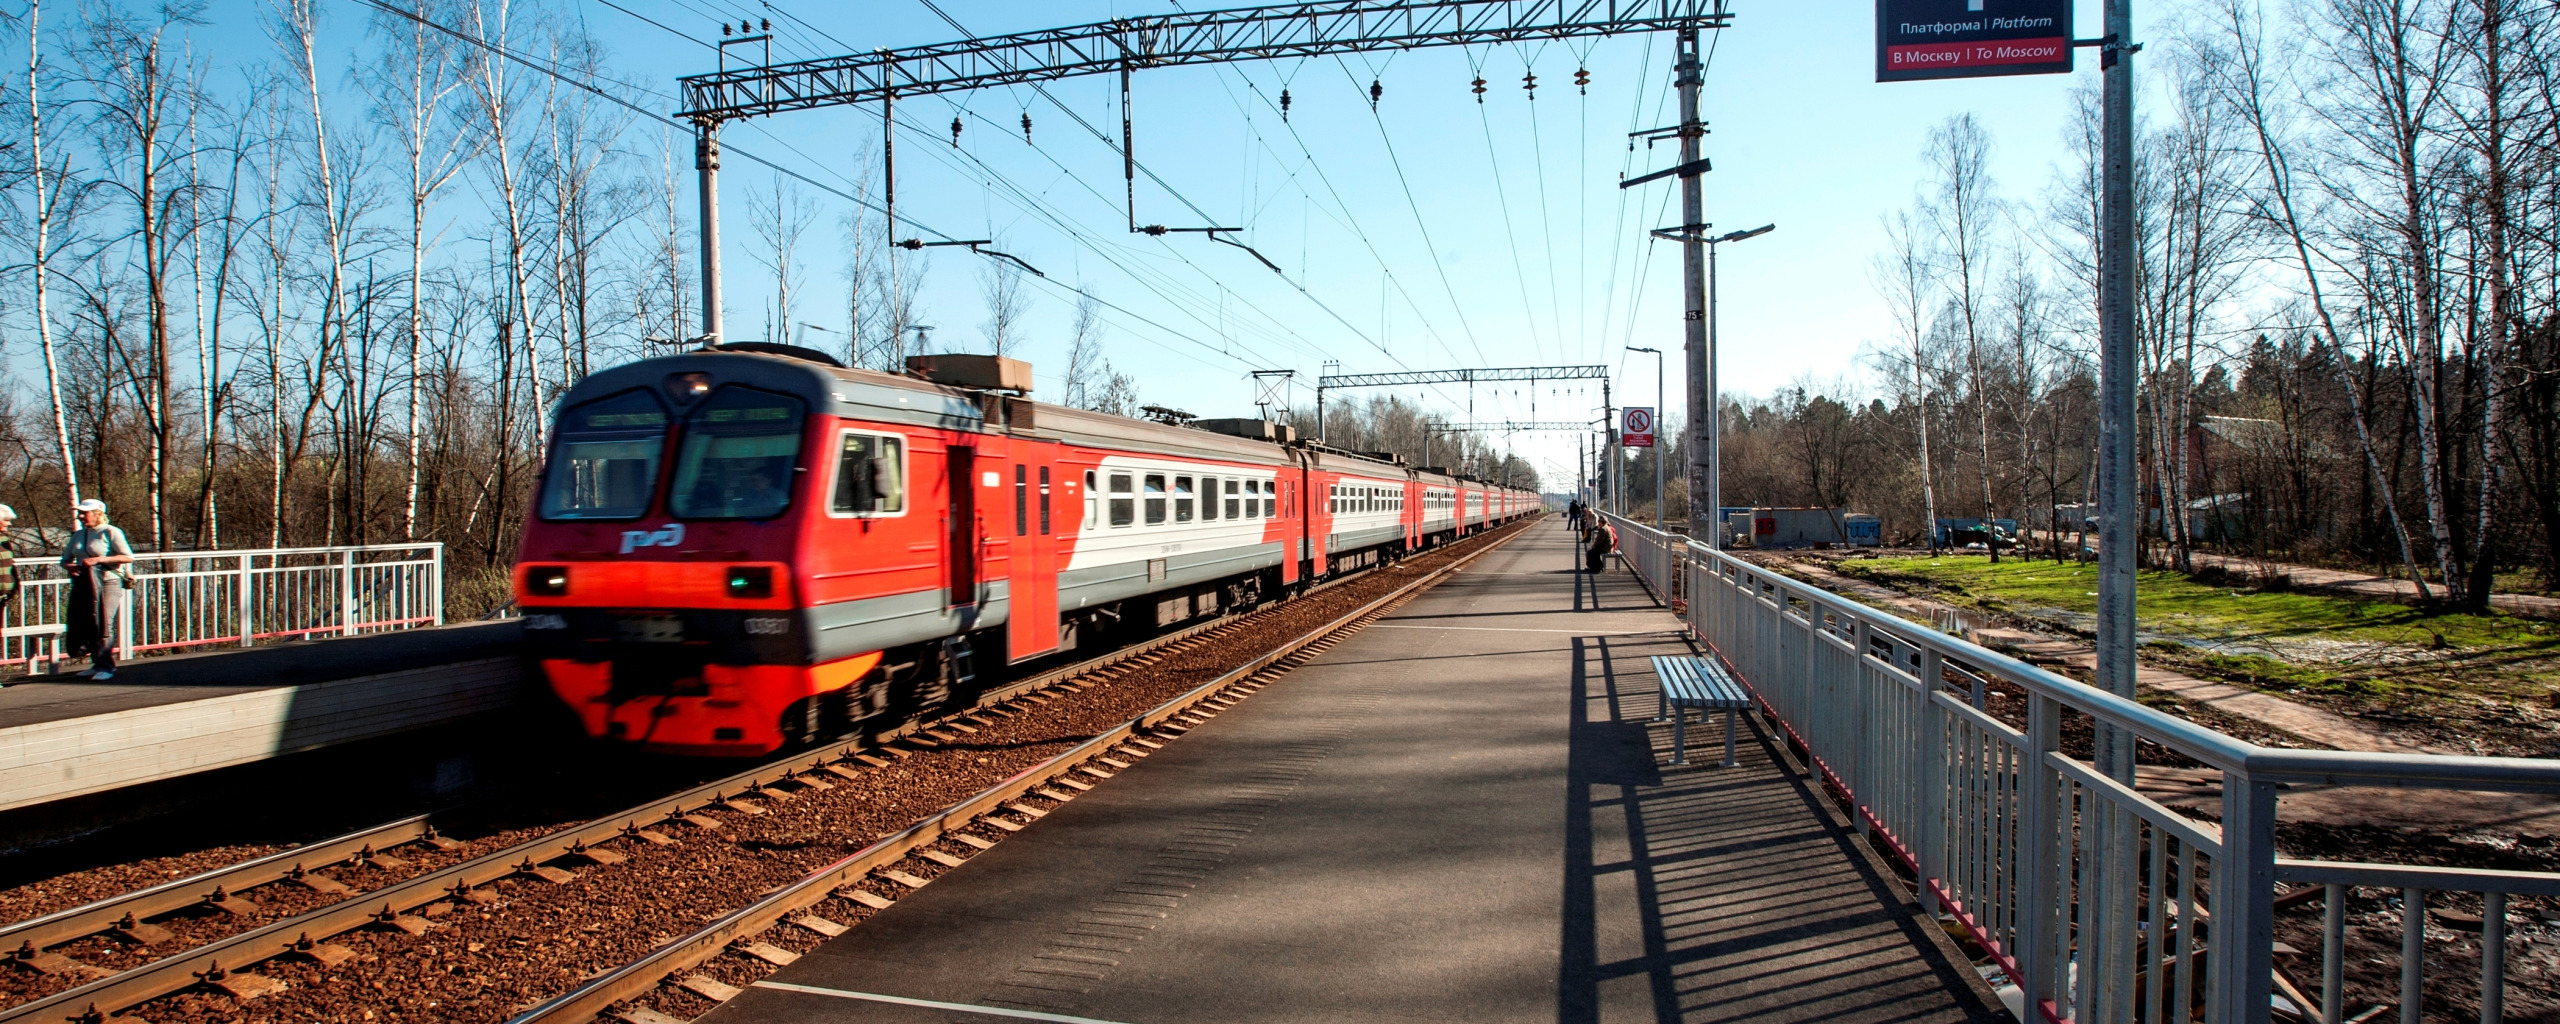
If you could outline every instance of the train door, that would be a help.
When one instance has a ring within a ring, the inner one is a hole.
[[[946,533],[947,605],[953,607],[976,605],[979,575],[977,451],[975,447],[953,444],[946,451]]]
[[[1293,584],[1299,581],[1305,533],[1297,499],[1299,483],[1291,477],[1303,476],[1298,467],[1292,464],[1276,473],[1269,486],[1275,495],[1271,508],[1276,515],[1265,519],[1268,535],[1279,540],[1284,550],[1280,571],[1282,584]]]
[[[1338,500],[1334,494],[1335,485],[1330,475],[1311,472],[1307,475],[1301,505],[1304,511],[1305,532],[1308,542],[1307,560],[1311,576],[1320,578],[1329,574],[1327,568],[1330,534],[1334,527],[1334,517]]]
[[[1059,624],[1057,567],[1058,532],[1074,530],[1061,499],[1067,494],[1054,461],[1055,446],[1017,441],[1013,443],[1010,476],[1005,480],[1012,506],[1008,633],[1008,657],[1015,661],[1052,652],[1058,648]]]

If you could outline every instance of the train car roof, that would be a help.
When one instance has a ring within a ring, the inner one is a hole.
[[[1031,426],[1008,431],[990,428],[980,403],[983,392],[941,385],[909,376],[830,365],[806,359],[764,353],[706,350],[645,359],[591,374],[572,389],[579,399],[638,388],[656,390],[675,373],[710,373],[712,386],[734,383],[786,392],[819,402],[819,410],[842,418],[956,431],[998,433],[1161,454],[1277,465],[1292,462],[1291,452],[1280,445],[1024,399],[1007,399],[1031,406]]]

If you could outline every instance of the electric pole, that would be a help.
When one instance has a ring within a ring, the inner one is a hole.
[[[2139,523],[2136,471],[2133,207],[2133,93],[2130,0],[2107,0],[2102,41],[2102,177],[2099,293],[2101,306],[2099,515],[2100,521],[2096,676],[2101,688],[2129,700],[2135,696],[2135,547]],[[2118,729],[2101,729],[2097,738],[2099,768],[2111,778],[2129,784],[2133,777],[2132,737]]]
[[[1690,173],[1681,177],[1684,326],[1687,386],[1686,398],[1689,471],[1690,537],[1719,547],[1714,528],[1716,514],[1714,446],[1717,421],[1711,385],[1715,371],[1714,356],[1707,330],[1702,174]],[[1699,98],[1702,81],[1698,32],[1693,26],[1678,33],[1678,59],[1675,66],[1680,114],[1680,167],[1693,168],[1700,162],[1704,128],[1699,118]]]
[[[722,298],[717,181],[719,166],[718,121],[705,119],[696,121],[696,150],[698,174],[702,288],[701,345],[707,347],[722,341]]]

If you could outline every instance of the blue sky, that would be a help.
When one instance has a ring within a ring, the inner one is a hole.
[[[1251,413],[1253,369],[1294,369],[1309,381],[1333,358],[1347,371],[1599,363],[1615,368],[1618,394],[1649,402],[1656,385],[1651,357],[1623,352],[1624,345],[1680,346],[1678,247],[1645,241],[1644,230],[1678,221],[1672,183],[1617,189],[1618,176],[1670,165],[1676,146],[1628,147],[1627,132],[1673,123],[1669,36],[1141,71],[1136,81],[1136,153],[1151,172],[1284,268],[1276,275],[1244,252],[1194,235],[1149,239],[1126,233],[1119,157],[1029,86],[901,102],[898,209],[949,237],[992,238],[1049,275],[1032,287],[1026,350],[1054,399],[1076,287],[1107,300],[1108,357],[1138,377],[1144,398],[1210,417]],[[1872,4],[1861,0],[1737,3],[1733,27],[1713,35],[1702,108],[1711,123],[1705,216],[1722,230],[1776,222],[1777,232],[1727,249],[1721,266],[1724,387],[1759,394],[1801,379],[1862,378],[1858,352],[1893,329],[1866,273],[1882,215],[1911,202],[1927,129],[1958,112],[1978,114],[1998,141],[1994,176],[2012,196],[2039,197],[2061,163],[2071,88],[2097,77],[2090,59],[2073,75],[1885,85],[1872,83]],[[583,19],[623,81],[673,94],[676,76],[707,69],[721,17],[769,17],[786,29],[776,60],[945,41],[961,35],[914,0],[829,4],[798,0],[616,0],[692,41],[595,0],[558,0],[552,16]],[[725,140],[840,187],[878,172],[879,109],[800,112],[731,125]],[[723,169],[730,337],[760,336],[774,283],[752,259],[746,190],[771,188],[772,173],[734,156]],[[1597,389],[1564,385],[1418,390],[1411,396],[1459,417],[1558,420],[1596,416]],[[939,348],[981,347],[983,258],[947,249],[931,257],[921,306]],[[942,0],[973,33],[990,34],[1173,10],[1171,4]],[[835,219],[848,205],[822,194],[798,318],[832,328],[843,322]],[[1116,139],[1117,80],[1099,77],[1049,83],[1049,94]],[[1202,219],[1142,174],[1137,191],[1138,222],[1196,227]],[[1517,435],[1512,444],[1560,479],[1573,463],[1571,436]],[[209,35],[264,48],[242,2],[217,6]],[[361,7],[339,0],[328,11],[341,61],[362,22]],[[466,189],[446,201],[457,216],[480,217],[484,198]],[[627,145],[654,154],[656,128],[638,127]],[[2095,35],[2098,3],[2084,0],[2079,35]],[[1572,84],[1578,65],[1592,72],[1587,97]],[[1292,99],[1285,125],[1274,108],[1284,87]],[[1373,115],[1365,92],[1374,79],[1384,94]],[[1530,69],[1539,77],[1534,102],[1520,86]],[[1488,87],[1480,105],[1468,85],[1480,72]],[[946,128],[956,115],[965,123],[956,149]]]

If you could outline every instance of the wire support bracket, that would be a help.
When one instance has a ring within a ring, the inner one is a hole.
[[[1015,255],[985,247],[992,244],[992,239],[925,241],[919,238],[910,237],[893,243],[898,247],[912,251],[935,247],[962,246],[977,254],[1008,261],[1037,276],[1046,277],[1044,272]]]
[[[1622,189],[1670,177],[1690,178],[1712,171],[1712,161],[1708,158],[1702,158],[1697,160],[1641,175],[1620,182],[1618,186]]]

